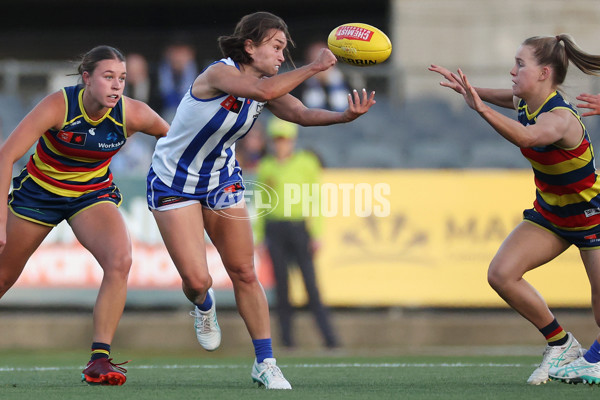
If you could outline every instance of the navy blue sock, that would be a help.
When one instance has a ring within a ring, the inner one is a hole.
[[[265,358],[273,358],[272,341],[270,337],[266,339],[259,339],[251,340],[254,346],[257,363],[262,363]]]
[[[585,360],[589,362],[590,363],[595,363],[600,362],[600,345],[598,341],[594,341],[594,342],[590,348],[585,354],[584,356]]]
[[[93,361],[97,359],[104,358],[109,358],[110,354],[111,347],[109,344],[98,342],[93,342],[91,348],[91,356],[90,361]]]
[[[211,308],[213,304],[213,301],[211,296],[209,292],[207,292],[206,297],[203,303],[201,304],[195,304],[198,308],[199,310],[204,311],[209,311]]]

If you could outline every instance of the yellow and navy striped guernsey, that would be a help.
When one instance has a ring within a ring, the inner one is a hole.
[[[82,99],[85,88],[81,85],[62,88],[65,100],[66,110],[63,126],[60,130],[51,129],[45,132],[39,140],[34,154],[30,159],[27,165],[27,171],[38,185],[53,193],[68,197],[77,197],[90,192],[108,187],[112,184],[112,174],[109,168],[111,159],[125,143],[127,136],[125,125],[125,111],[122,97],[114,108],[109,109],[103,117],[96,121],[89,118],[83,107]]]
[[[531,113],[524,101],[520,101],[518,107],[518,120],[525,126],[535,124],[537,119],[542,113],[560,109],[569,110],[579,121],[583,129],[583,134],[581,142],[573,148],[563,148],[553,144],[541,147],[521,148],[521,152],[531,164],[535,175],[536,197],[534,204],[535,210],[555,226],[569,230],[581,230],[588,229],[600,224],[600,185],[598,181],[595,168],[593,148],[587,131],[576,109],[557,92],[553,92],[539,109]]]

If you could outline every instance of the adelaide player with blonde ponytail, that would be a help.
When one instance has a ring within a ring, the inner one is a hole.
[[[524,275],[554,259],[572,245],[578,247],[591,286],[593,310],[596,322],[600,327],[600,182],[596,173],[591,139],[576,108],[565,99],[560,91],[570,63],[586,74],[598,74],[600,70],[600,56],[587,53],[580,49],[568,33],[554,36],[537,36],[526,39],[517,49],[514,65],[510,72],[513,89],[494,89],[473,87],[461,69],[454,73],[443,67],[431,65],[429,69],[442,75],[445,79],[441,85],[452,89],[463,96],[467,105],[476,111],[505,139],[517,146],[532,166],[535,178],[536,194],[533,208],[524,211],[524,219],[507,237],[491,262],[488,271],[488,283],[508,304],[537,328],[547,341],[542,361],[528,379],[528,383],[536,385],[547,382],[550,378],[570,382],[600,383],[600,335],[586,353],[572,334],[564,330],[554,316],[541,294],[524,279]],[[579,106],[594,109],[585,116],[599,113],[598,97],[583,94],[578,99],[588,102]],[[517,110],[517,120],[504,116],[485,103]],[[562,271],[568,277],[569,271]]]

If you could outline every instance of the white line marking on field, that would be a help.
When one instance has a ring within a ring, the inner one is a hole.
[[[286,368],[469,368],[473,367],[482,368],[502,368],[525,367],[535,366],[538,364],[480,363],[379,363],[329,363],[327,364],[282,364],[281,367]],[[248,365],[237,365],[232,365],[128,365],[128,369],[134,370],[135,369],[229,369],[248,368]],[[40,372],[51,371],[74,370],[82,370],[84,366],[67,366],[65,367],[31,367],[27,368],[19,367],[0,367],[0,372]]]

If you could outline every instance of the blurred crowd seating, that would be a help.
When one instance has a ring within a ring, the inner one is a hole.
[[[427,169],[468,168],[529,168],[528,163],[521,155],[518,149],[499,136],[474,112],[466,107],[454,108],[446,101],[434,98],[408,99],[400,105],[395,105],[380,96],[377,100],[377,104],[364,116],[349,124],[324,127],[303,128],[298,138],[299,146],[313,150],[320,155],[325,166],[331,168],[423,168]],[[500,111],[510,116],[510,110]]]
[[[351,123],[324,127],[301,127],[298,143],[298,147],[312,150],[319,156],[326,168],[414,168],[437,169],[489,168],[529,168],[529,164],[521,155],[518,149],[501,137],[473,111],[463,104],[459,106],[443,98],[425,97],[399,100],[378,90],[376,99],[377,103],[367,114]],[[49,74],[46,82],[40,82],[39,78],[31,83],[17,75],[17,84],[9,84],[5,75],[4,85],[0,91],[0,141],[4,140],[41,97],[49,92],[52,84],[56,84],[56,75]],[[152,151],[153,141],[140,138],[130,150],[137,153],[137,159],[145,164]],[[584,118],[593,141],[599,128],[596,117]],[[132,164],[116,160],[112,168],[116,174],[120,168],[131,176]],[[137,169],[133,168],[134,174],[145,174],[148,167],[140,165]],[[498,109],[507,116],[515,117],[515,111]],[[56,73],[65,77],[64,69]],[[14,167],[19,168],[24,164],[24,160]],[[37,73],[44,68],[36,68]]]

